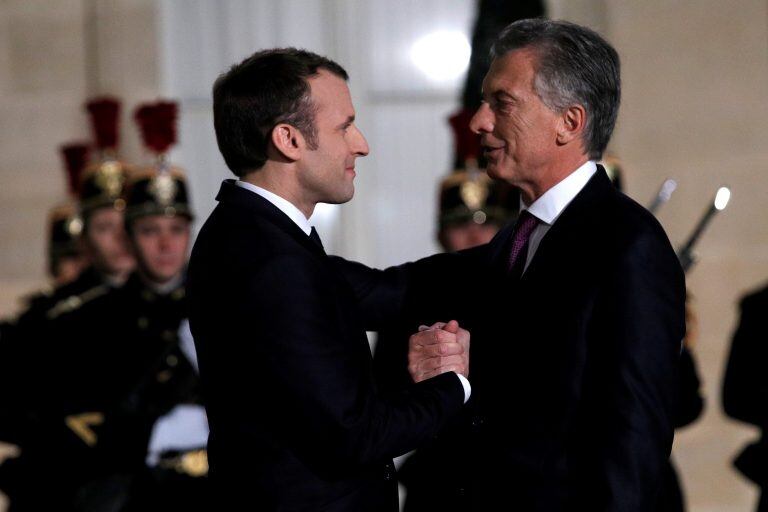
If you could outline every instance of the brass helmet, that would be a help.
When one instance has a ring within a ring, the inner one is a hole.
[[[151,163],[137,172],[131,174],[127,192],[126,223],[130,224],[136,218],[149,215],[184,216],[191,220],[193,217],[185,177],[183,170],[170,164],[167,157],[167,151],[176,143],[176,124],[178,108],[175,102],[158,101],[160,102],[138,105],[134,117],[138,124],[145,147],[152,155]]]
[[[57,277],[57,271],[59,263],[63,258],[80,256],[82,252],[79,242],[83,227],[82,220],[78,213],[77,207],[72,203],[65,203],[52,208],[48,216],[49,235],[48,254],[49,272],[52,277]]]
[[[87,102],[86,108],[90,116],[96,144],[99,154],[96,161],[85,169],[80,185],[80,208],[82,215],[86,217],[97,208],[112,207],[121,211],[125,209],[125,202],[122,198],[128,167],[117,158],[119,112],[120,114],[120,102],[113,98],[99,98]]]
[[[63,158],[67,175],[68,193],[70,197],[70,201],[56,206],[51,209],[48,216],[48,227],[49,231],[48,244],[48,256],[49,272],[53,277],[57,277],[59,261],[63,258],[80,256],[82,251],[79,242],[83,227],[83,223],[76,205],[81,174],[87,164],[89,148],[86,144],[77,143],[60,146],[60,152]]]

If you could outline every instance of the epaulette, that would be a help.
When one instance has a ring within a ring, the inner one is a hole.
[[[51,298],[55,291],[55,287],[48,285],[35,292],[29,293],[23,296],[19,299],[22,305],[28,307],[33,304],[36,300],[45,299]]]
[[[46,318],[50,320],[54,319],[63,314],[69,313],[76,310],[97,298],[106,294],[111,290],[110,286],[102,284],[94,287],[78,295],[73,295],[59,301],[46,313]]]

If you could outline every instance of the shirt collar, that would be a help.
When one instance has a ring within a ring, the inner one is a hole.
[[[297,207],[287,200],[265,189],[247,182],[236,180],[235,185],[253,192],[267,200],[280,210],[294,222],[305,234],[310,235],[312,226],[304,215]]]
[[[551,225],[555,222],[562,212],[583,188],[595,173],[597,169],[595,161],[588,161],[582,165],[554,186],[548,190],[527,208],[522,199],[520,199],[520,212],[526,210],[545,224]]]

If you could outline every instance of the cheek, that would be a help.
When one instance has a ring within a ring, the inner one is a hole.
[[[151,257],[155,255],[157,251],[156,248],[156,243],[150,238],[143,238],[139,236],[136,240],[136,247],[138,251],[146,257]]]
[[[518,137],[518,122],[510,116],[506,116],[496,124],[496,136],[510,146],[514,146]]]
[[[175,252],[177,252],[180,258],[184,258],[186,256],[186,252],[188,244],[188,237],[183,237],[176,239],[174,244]]]

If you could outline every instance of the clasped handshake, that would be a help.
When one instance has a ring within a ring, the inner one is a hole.
[[[413,380],[417,383],[446,372],[453,371],[468,378],[469,364],[470,332],[458,326],[458,322],[452,320],[447,323],[438,322],[430,326],[421,325],[418,332],[409,338],[408,370]]]

